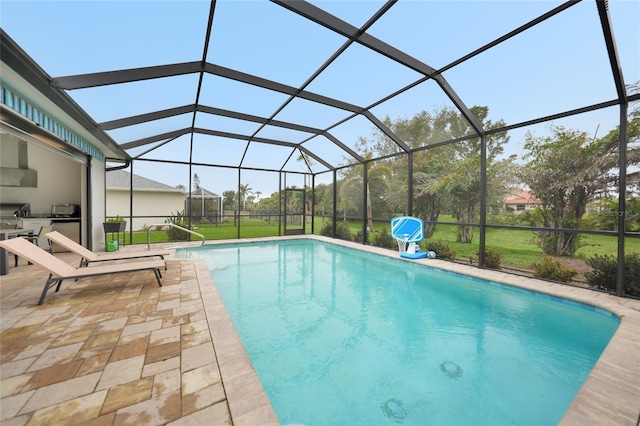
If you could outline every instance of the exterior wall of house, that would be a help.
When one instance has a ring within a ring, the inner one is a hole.
[[[520,214],[534,209],[539,205],[540,201],[527,191],[517,188],[511,188],[505,195],[503,201],[504,202],[503,209],[503,214]]]
[[[135,216],[146,216],[133,219],[133,223],[129,223],[128,219],[130,202],[128,190],[106,189],[106,203],[107,207],[106,216],[110,217],[119,215],[124,217],[127,221],[127,229],[140,230],[145,229],[146,226],[154,224],[163,224],[168,216],[173,215],[184,210],[184,194],[176,191],[158,191],[133,189],[133,210],[132,214]]]
[[[81,211],[84,227],[82,231],[83,240],[83,244],[87,244],[87,247],[95,251],[104,250],[100,242],[104,240],[104,234],[102,224],[104,222],[105,202],[104,190],[105,186],[105,163],[91,158],[91,165],[89,170],[90,176],[91,188],[87,191],[83,191],[83,206],[87,205],[91,212],[85,211]],[[91,194],[90,198],[87,194]]]
[[[505,208],[506,215],[507,214],[520,214],[526,211],[534,210],[538,205],[529,203],[525,204],[521,203],[509,204],[511,203],[506,203],[504,208]],[[519,210],[518,206],[521,206]],[[522,209],[522,206],[524,206],[524,209]]]

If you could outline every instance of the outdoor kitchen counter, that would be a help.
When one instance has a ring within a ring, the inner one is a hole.
[[[79,244],[81,240],[80,235],[80,218],[63,218],[41,217],[35,217],[21,218],[21,227],[24,228],[34,229],[36,233],[43,226],[53,225],[55,230],[68,237]],[[67,252],[68,250],[54,243],[53,248],[54,252]],[[42,237],[38,242],[39,247],[46,247],[48,242]]]

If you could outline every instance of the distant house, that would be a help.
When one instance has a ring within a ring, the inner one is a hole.
[[[510,188],[504,198],[504,212],[507,214],[519,214],[536,208],[540,204],[540,200],[534,197],[530,192],[517,188]]]
[[[183,211],[186,191],[134,174],[133,179],[133,216],[146,216],[133,219],[133,223],[127,225],[127,229],[139,230],[148,225],[164,223],[167,217]],[[129,190],[131,182],[131,174],[123,170],[115,170],[106,173],[106,217],[125,216],[129,215],[130,205]]]

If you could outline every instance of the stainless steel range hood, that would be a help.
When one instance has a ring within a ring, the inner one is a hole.
[[[37,187],[37,171],[28,168],[28,149],[27,142],[7,133],[2,133],[1,147],[2,153],[2,167],[0,167],[0,186],[7,187]]]
[[[37,187],[37,171],[30,169],[0,167],[0,186],[7,187]]]

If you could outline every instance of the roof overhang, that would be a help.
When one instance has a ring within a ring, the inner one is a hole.
[[[105,157],[126,161],[130,161],[130,156],[107,134],[96,123],[74,100],[63,91],[50,85],[51,77],[12,40],[4,31],[0,29],[0,61],[0,83],[51,117],[63,124],[71,131],[103,153]],[[34,131],[34,127],[40,127],[20,114],[15,114],[10,123],[5,120],[11,112],[10,108],[2,106],[2,121],[35,137],[46,130]],[[58,139],[54,145],[58,149],[66,150],[66,142],[55,135],[49,133],[48,140]]]

